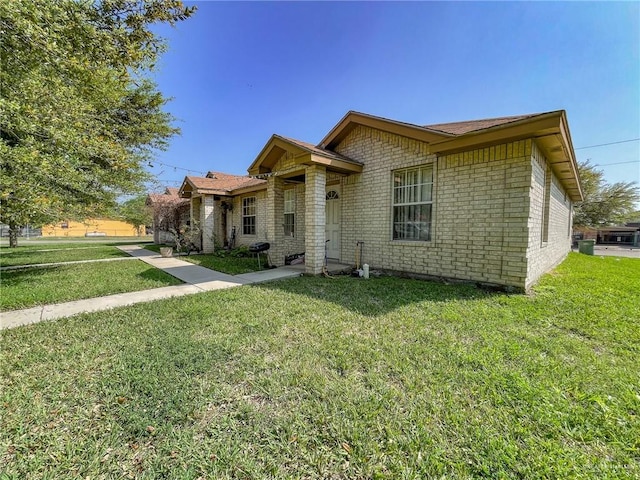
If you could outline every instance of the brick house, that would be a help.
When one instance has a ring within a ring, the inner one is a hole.
[[[236,177],[232,186],[223,174],[211,173],[208,178],[186,177],[179,194],[191,200],[192,218],[200,218],[203,230],[225,241],[235,228],[237,245],[267,240],[271,245],[271,256],[276,265],[282,265],[287,254],[305,252],[306,273],[319,274],[323,267],[326,238],[328,257],[342,263],[353,263],[358,242],[363,242],[363,258],[372,268],[413,275],[457,279],[527,289],[545,272],[565,258],[571,247],[573,203],[583,198],[565,111],[422,126],[405,123],[351,111],[345,115],[317,146],[274,134],[247,170],[250,176]],[[215,243],[203,241],[204,251],[211,251]]]

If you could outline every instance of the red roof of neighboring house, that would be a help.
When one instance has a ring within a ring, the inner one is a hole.
[[[265,180],[253,178],[248,176],[242,176],[210,171],[206,177],[201,177],[187,176],[184,182],[189,182],[193,189],[201,191],[212,192],[223,194],[231,194],[234,190],[266,184]],[[180,190],[184,190],[184,183]]]
[[[177,206],[187,201],[179,197],[178,193],[178,189],[174,187],[166,187],[165,192],[163,193],[153,193],[148,195],[146,200],[147,205],[151,205],[159,203],[175,203]]]

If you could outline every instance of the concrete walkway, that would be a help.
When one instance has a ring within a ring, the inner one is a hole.
[[[294,267],[285,267],[233,276],[212,270],[175,258],[164,258],[153,252],[134,245],[116,247],[128,254],[164,271],[186,283],[185,284],[140,291],[74,301],[0,313],[0,330],[71,316],[79,313],[101,311],[123,306],[221,289],[236,287],[244,285],[301,276],[301,269]]]

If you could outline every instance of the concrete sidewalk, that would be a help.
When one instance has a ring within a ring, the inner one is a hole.
[[[221,289],[236,287],[244,285],[301,276],[300,268],[284,267],[234,276],[215,271],[175,258],[164,258],[153,252],[137,246],[128,245],[116,247],[121,250],[185,282],[185,284],[87,299],[0,313],[0,330],[71,316],[79,313],[101,311],[123,306]]]
[[[625,246],[617,245],[603,245],[599,244],[594,246],[594,256],[613,256],[631,258],[636,258],[640,259],[640,247]],[[571,251],[578,252],[578,248],[573,248]]]

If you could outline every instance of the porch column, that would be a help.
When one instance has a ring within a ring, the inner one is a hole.
[[[214,253],[214,195],[204,195],[201,197],[200,214],[200,227],[202,235],[202,249],[203,253]]]
[[[267,178],[266,219],[266,241],[270,243],[270,256],[275,265],[280,266],[284,265],[284,258],[285,254],[283,244],[283,237],[284,231],[283,227],[284,217],[283,188],[284,182],[282,178],[272,176]]]
[[[200,197],[192,195],[189,203],[189,230],[197,229],[198,225],[200,222]],[[202,250],[202,235],[199,235],[196,241],[196,245],[198,249]]]
[[[305,273],[313,275],[321,274],[324,263],[325,251],[325,205],[326,167],[317,165],[311,165],[306,168],[305,177]]]

